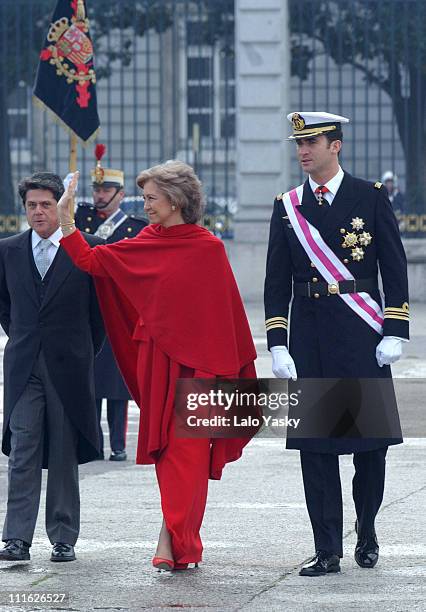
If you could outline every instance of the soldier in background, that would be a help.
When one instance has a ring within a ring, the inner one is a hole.
[[[392,205],[395,214],[403,214],[405,207],[405,199],[403,193],[399,190],[398,183],[398,177],[394,172],[390,171],[386,171],[382,177],[382,182],[386,188],[388,193],[388,197]]]
[[[124,173],[120,170],[102,167],[101,161],[106,149],[105,145],[97,144],[95,151],[97,162],[96,166],[92,172],[93,198],[93,205],[83,203],[78,205],[75,217],[76,227],[85,232],[101,237],[108,243],[113,243],[121,240],[135,237],[147,224],[144,220],[131,216],[126,215],[120,207],[124,197]],[[119,371],[110,344],[107,339],[101,352],[95,360],[95,390],[98,415],[101,455],[103,459],[103,434],[101,425],[102,402],[105,397],[107,401],[107,417],[109,428],[111,452],[110,461],[123,461],[127,460],[126,445],[127,416],[128,402],[131,397]]]

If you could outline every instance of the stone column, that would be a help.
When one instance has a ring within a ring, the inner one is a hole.
[[[290,93],[290,63],[287,0],[235,0],[236,45],[236,90],[237,144],[236,148],[237,164],[237,193],[238,211],[235,222],[235,237],[229,248],[229,255],[243,298],[252,301],[262,301],[269,222],[275,195],[288,187],[290,145],[285,141],[290,125],[284,116],[291,111],[289,107]]]

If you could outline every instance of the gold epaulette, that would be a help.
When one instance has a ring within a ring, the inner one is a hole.
[[[377,182],[374,184],[374,188],[379,189],[383,186],[383,183],[379,182]]]
[[[273,317],[271,318],[270,318],[265,321],[266,331],[270,331],[271,329],[280,328],[287,330],[288,324],[288,319],[284,317]]]

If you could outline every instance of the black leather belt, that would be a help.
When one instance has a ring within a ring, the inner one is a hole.
[[[301,296],[313,298],[341,294],[364,292],[370,293],[378,290],[378,287],[376,279],[357,279],[353,280],[346,280],[333,283],[319,282],[295,282],[293,285],[293,292],[295,296]]]

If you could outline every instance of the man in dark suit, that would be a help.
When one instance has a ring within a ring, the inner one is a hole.
[[[6,545],[0,553],[0,560],[13,561],[28,559],[39,508],[42,468],[48,468],[46,503],[46,530],[53,547],[51,561],[71,561],[75,559],[74,546],[79,535],[80,511],[78,465],[97,458],[99,453],[93,371],[94,356],[101,348],[104,338],[104,329],[94,287],[90,276],[77,269],[58,243],[62,236],[56,204],[64,190],[62,180],[54,174],[42,172],[22,180],[19,187],[30,229],[18,235],[0,240],[0,322],[8,337],[4,355],[4,413],[2,451],[9,456],[7,509],[2,538]],[[100,244],[101,240],[87,236],[89,245]]]
[[[97,164],[92,172],[93,198],[93,205],[83,203],[78,206],[75,217],[76,227],[82,231],[99,236],[109,244],[134,237],[148,224],[145,220],[126,215],[120,206],[124,197],[124,173],[120,170],[102,167],[101,162],[102,157],[105,152],[105,145],[98,144],[95,149]],[[128,403],[131,397],[118,368],[108,338],[95,361],[95,390],[99,424],[99,436],[101,453],[100,458],[104,457],[103,446],[104,448],[101,420],[103,397],[107,402],[107,415],[111,452],[109,460],[114,461],[123,461],[127,460],[126,445],[127,415]]]
[[[375,529],[375,518],[382,502],[385,476],[385,459],[388,446],[402,442],[394,392],[389,365],[400,358],[402,343],[408,339],[409,308],[406,258],[400,237],[397,222],[384,187],[351,176],[339,166],[339,154],[342,144],[342,126],[348,119],[327,113],[290,114],[299,162],[309,178],[299,187],[276,197],[271,221],[265,287],[265,306],[268,347],[272,353],[274,374],[279,378],[338,379],[356,392],[346,399],[348,411],[343,416],[353,418],[348,409],[358,409],[358,391],[363,380],[374,380],[369,391],[376,391],[377,401],[367,406],[367,412],[375,415],[379,423],[391,419],[396,425],[388,435],[364,435],[353,435],[358,421],[353,422],[351,435],[337,435],[330,430],[330,437],[288,437],[286,447],[300,449],[306,502],[314,534],[316,554],[301,570],[301,575],[316,576],[339,571],[342,554],[343,513],[338,458],[339,454],[353,454],[354,467],[353,494],[357,517],[356,527],[358,540],[355,551],[356,562],[363,568],[373,568],[377,562],[379,550]],[[378,283],[379,267],[384,291],[384,313]],[[335,396],[338,410],[346,409],[340,392]],[[287,339],[290,302],[292,298],[289,350]],[[385,399],[380,392],[384,387],[389,391]]]

